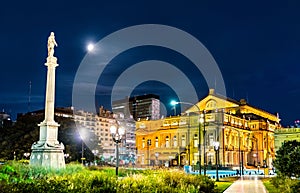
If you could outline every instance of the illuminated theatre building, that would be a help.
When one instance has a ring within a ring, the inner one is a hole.
[[[200,126],[201,165],[205,165],[208,167],[216,163],[216,152],[214,149],[215,142],[219,142],[219,164],[223,166],[234,167],[249,166],[272,167],[272,161],[275,157],[274,135],[274,131],[280,127],[279,117],[257,108],[250,105],[243,99],[239,102],[216,94],[213,89],[210,89],[209,94],[199,102],[187,110],[180,116],[175,116],[157,120],[143,120],[136,122],[136,131],[137,163],[141,166],[156,166],[181,165],[196,165],[199,160],[199,152],[198,148],[199,138],[199,128]],[[195,106],[200,107],[200,112]]]

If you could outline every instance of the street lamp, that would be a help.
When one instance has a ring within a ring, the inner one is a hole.
[[[198,121],[199,125],[198,123],[198,141],[200,142],[198,142],[199,162],[199,174],[201,174],[201,117]],[[199,113],[201,112],[200,108],[196,105],[188,102],[179,102],[172,100],[171,103],[172,106],[174,106],[178,104],[185,104],[194,106],[198,109]],[[202,118],[204,124],[205,121],[205,120],[206,119]],[[190,145],[189,146],[189,150],[188,150],[190,154]],[[204,133],[205,131],[205,123],[204,125]],[[205,143],[204,145],[204,152],[205,150]],[[190,143],[190,141],[188,141],[189,145]],[[190,160],[190,156],[188,159]],[[205,170],[204,173],[205,175]],[[188,137],[190,137],[189,135]],[[202,117],[202,114],[201,115]],[[180,157],[180,154],[179,155]],[[190,163],[189,164],[190,166]]]
[[[24,155],[26,158],[27,159],[30,155],[30,153],[26,153],[28,152],[24,153]]]
[[[118,147],[121,142],[122,137],[125,133],[125,129],[122,127],[118,125],[117,126],[113,125],[110,128],[110,132],[112,136],[112,138],[116,145],[116,176],[118,176],[119,159],[119,149]]]
[[[258,155],[259,155],[258,152],[258,139],[253,136],[251,138],[249,133],[247,140],[255,140],[256,142],[256,155],[254,152],[253,157],[256,158],[257,166],[258,171],[257,171],[259,175],[259,169],[258,160],[259,162]],[[253,151],[252,149],[251,152]],[[254,148],[253,146],[252,148]],[[253,141],[252,142],[253,144]]]
[[[155,154],[156,160],[156,164],[158,167],[158,161],[159,153],[157,152]]]
[[[67,159],[71,156],[68,154],[64,154],[64,156],[67,162]]]
[[[219,142],[214,142],[214,149],[216,153],[216,181],[219,181],[218,171],[218,167],[219,153],[219,146],[220,146]]]
[[[98,150],[92,150],[92,152],[94,155],[94,163],[96,166],[96,157],[99,152]]]
[[[192,170],[195,171],[195,162],[196,161],[192,160]]]
[[[151,164],[150,155],[150,149],[151,143],[151,139],[148,139],[147,142],[147,146],[148,152],[147,150],[148,154],[147,158],[148,156],[148,166],[149,168]]]
[[[85,160],[84,155],[84,140],[85,136],[82,130],[80,133],[80,136],[82,144],[80,145],[82,145],[81,158],[82,165],[84,166],[84,158]]]
[[[258,156],[259,155],[258,152],[258,139],[253,136],[253,138],[256,142],[256,148],[257,156],[256,154],[257,163],[258,175],[259,173],[259,166],[260,168]],[[255,154],[254,153],[254,155],[255,155]]]
[[[203,124],[203,140],[204,156],[204,175],[206,175],[206,165],[207,165],[206,161],[207,163],[206,158],[206,135],[205,120],[205,112],[204,110],[202,115],[201,113],[201,116],[199,117],[201,117],[199,121],[200,121],[201,124]],[[199,136],[200,134],[200,128],[199,130]],[[201,153],[201,151],[198,152]]]
[[[243,173],[243,166],[241,160],[241,150],[240,143],[241,145],[241,140],[240,135],[241,137],[240,132],[242,132],[238,129],[233,128],[229,128],[238,132],[238,144],[239,142],[238,147],[238,161],[239,173],[241,177]]]

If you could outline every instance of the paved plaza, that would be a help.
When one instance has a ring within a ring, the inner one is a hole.
[[[267,193],[267,191],[262,182],[259,176],[253,175],[254,176],[246,175],[248,176],[243,176],[238,180],[233,183],[224,193]]]

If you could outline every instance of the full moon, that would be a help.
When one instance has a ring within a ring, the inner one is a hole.
[[[94,45],[90,43],[89,45],[88,43],[87,49],[88,51],[92,51],[94,49]]]

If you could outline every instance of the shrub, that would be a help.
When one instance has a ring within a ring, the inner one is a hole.
[[[298,181],[292,185],[291,190],[292,188],[292,193],[299,193],[300,191],[300,182]]]
[[[277,188],[279,192],[290,193],[299,193],[299,180],[293,179],[290,178],[285,176],[279,175],[275,177],[274,176],[271,180],[271,183]]]
[[[116,178],[114,168],[102,168],[98,171],[96,167],[91,170],[85,168],[80,165],[68,165],[66,169],[58,170],[52,170],[39,167],[30,167],[29,165],[13,164],[14,165],[2,167],[0,171],[3,177],[0,176],[0,190],[3,192],[37,192],[41,193],[45,192],[57,192],[61,193],[65,192],[84,193],[96,192],[129,193],[133,192],[148,193],[152,192],[169,193],[167,192],[182,193],[188,192],[192,193],[201,192],[214,193],[216,190],[214,182],[206,177],[197,175],[189,175],[184,173],[184,172],[172,170],[158,170],[154,171],[148,170],[120,170],[120,173],[123,177]]]
[[[274,162],[274,165],[277,170],[283,175],[289,177],[300,177],[300,169],[299,165],[300,153],[300,142],[295,140],[291,141],[288,141],[283,143],[282,145],[276,153],[276,158]]]
[[[214,182],[203,176],[185,174],[185,173],[180,171],[164,170],[160,170],[162,171],[153,172],[147,175],[137,174],[124,178],[119,182],[118,187],[118,192],[125,192],[123,193],[132,192],[141,192],[145,193],[150,192],[176,192],[180,193],[191,192],[204,192],[211,193],[216,192]]]
[[[17,181],[18,177],[16,170],[11,166],[9,165],[4,165],[0,167],[0,181],[6,181],[7,183],[15,181]]]

